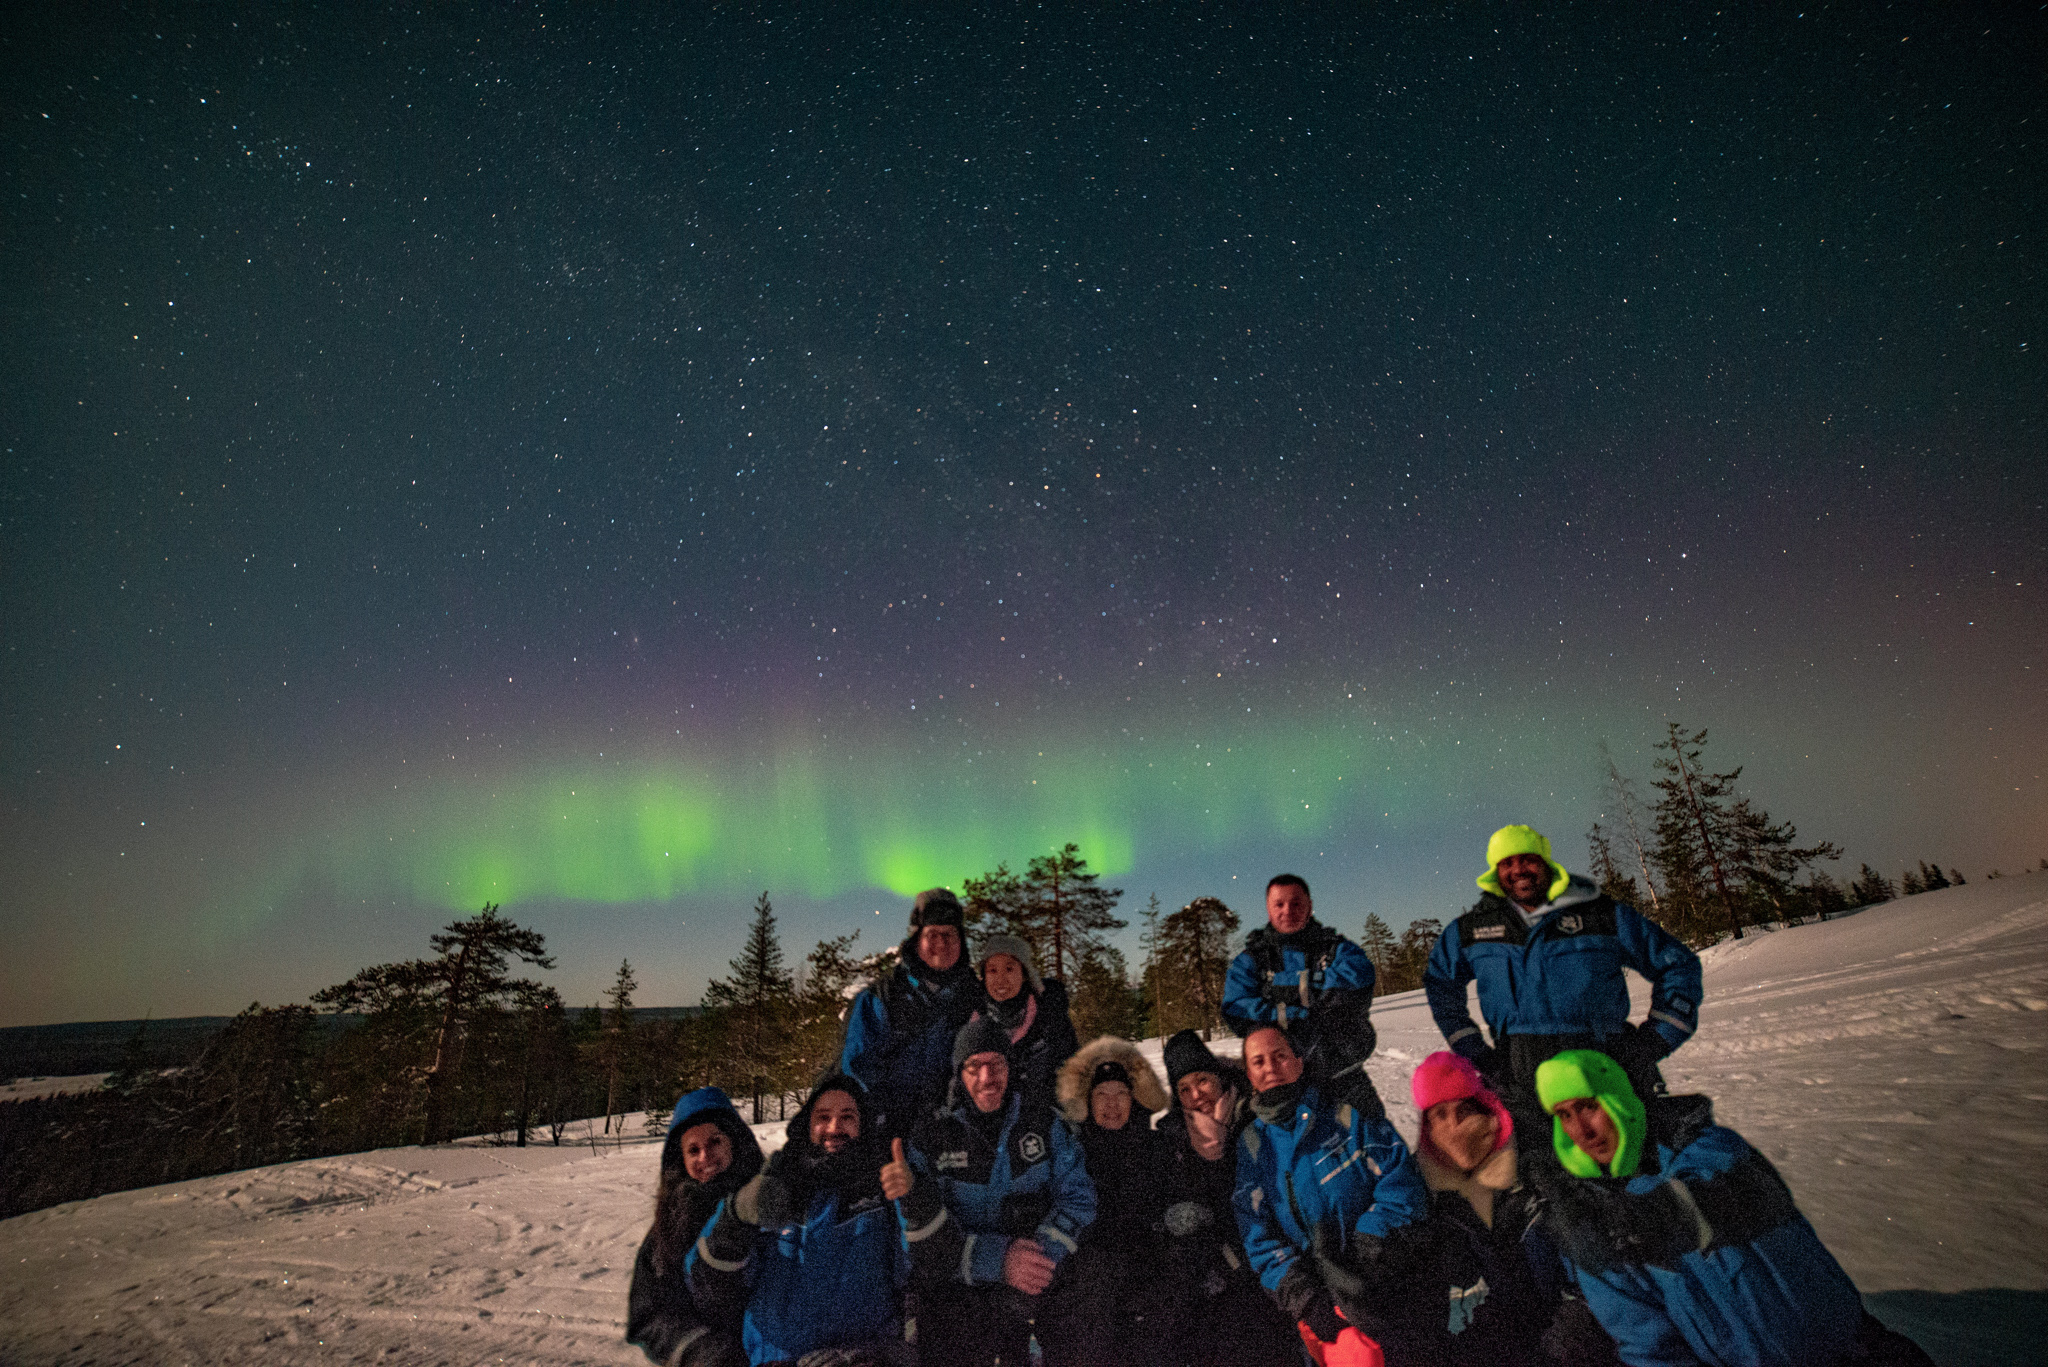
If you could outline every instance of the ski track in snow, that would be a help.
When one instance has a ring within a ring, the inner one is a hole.
[[[302,1162],[100,1197],[0,1221],[0,1361],[37,1364],[374,1363],[405,1367],[468,1363],[635,1364],[646,1360],[621,1340],[631,1264],[651,1213],[658,1142],[640,1137],[596,1152],[590,1146],[405,1148]],[[1926,894],[1819,925],[1753,935],[1708,950],[1700,1035],[1665,1064],[1673,1090],[1712,1094],[1719,1119],[1740,1131],[1778,1166],[1820,1234],[1864,1290],[2048,1289],[2048,1207],[2028,1180],[2048,1145],[2048,877],[2033,874]],[[1380,1044],[1370,1068],[1398,1128],[1414,1139],[1406,1076],[1441,1041],[1418,992],[1376,1004]],[[766,1149],[781,1145],[783,1123],[756,1126]],[[1159,1068],[1161,1043],[1141,1048]]]

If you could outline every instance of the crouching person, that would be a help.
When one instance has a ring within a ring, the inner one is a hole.
[[[996,1362],[1024,1364],[1034,1332],[1047,1367],[1090,1367],[1113,1362],[1114,1328],[1105,1279],[1091,1274],[1087,1256],[1076,1256],[1082,1234],[1096,1217],[1097,1200],[1080,1145],[1047,1097],[1028,1095],[1010,1077],[1008,1031],[985,1017],[963,1026],[952,1049],[955,1073],[950,1103],[921,1122],[913,1133],[908,1162],[885,1176],[885,1191],[909,1183],[900,1201],[918,1295],[918,1348],[923,1362],[965,1367]]]
[[[1188,1367],[1298,1367],[1300,1356],[1293,1324],[1282,1316],[1252,1270],[1232,1212],[1239,1135],[1250,1121],[1251,1089],[1240,1068],[1214,1056],[1197,1031],[1188,1028],[1166,1040],[1163,1055],[1172,1091],[1171,1108],[1155,1130],[1163,1142],[1165,1252],[1161,1279],[1169,1350],[1151,1356]]]
[[[1427,1217],[1428,1194],[1406,1147],[1390,1123],[1347,1102],[1330,1103],[1304,1077],[1304,1066],[1285,1031],[1265,1025],[1251,1031],[1244,1043],[1244,1067],[1254,1090],[1252,1123],[1240,1135],[1234,1211],[1251,1265],[1284,1314],[1295,1323],[1307,1353],[1323,1367],[1375,1367],[1425,1359],[1405,1348],[1406,1276],[1414,1255],[1407,1227]]]
[[[835,1367],[901,1367],[913,1360],[902,1333],[902,1293],[910,1270],[896,1210],[882,1190],[882,1169],[863,1086],[849,1075],[827,1074],[790,1124],[788,1141],[759,1174],[722,1203],[689,1257],[690,1288],[701,1306],[722,1308],[739,1320],[746,1360],[754,1364],[830,1362]]]
[[[722,1200],[761,1171],[763,1156],[758,1143],[722,1090],[707,1087],[685,1094],[674,1109],[661,1158],[654,1221],[637,1254],[629,1294],[627,1340],[665,1367],[738,1367],[747,1361],[739,1346],[739,1315],[728,1307],[700,1307],[687,1282],[687,1260],[696,1237]]]
[[[1598,1051],[1573,1049],[1537,1067],[1537,1096],[1554,1119],[1553,1144],[1566,1176],[1556,1180],[1545,1217],[1572,1265],[1589,1306],[1632,1367],[1826,1367],[1931,1365],[1925,1353],[1866,1314],[1853,1283],[1820,1241],[1772,1165],[1733,1131],[1713,1124],[1710,1101],[1696,1096],[1658,1098],[1647,1108],[1620,1063]]]
[[[1419,1139],[1414,1158],[1430,1194],[1430,1219],[1419,1228],[1426,1252],[1415,1267],[1413,1304],[1419,1317],[1416,1328],[1445,1367],[1488,1367],[1553,1358],[1580,1367],[1615,1363],[1614,1347],[1571,1285],[1553,1245],[1538,1226],[1542,1205],[1533,1188],[1519,1179],[1512,1115],[1469,1060],[1448,1050],[1428,1056],[1410,1078],[1411,1096],[1419,1114]]]

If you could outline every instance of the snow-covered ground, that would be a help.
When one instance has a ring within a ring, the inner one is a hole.
[[[1711,1093],[1719,1114],[1777,1163],[1817,1228],[1885,1318],[1915,1334],[1948,1367],[2037,1360],[2048,1337],[2048,1202],[2031,1167],[2048,1145],[2048,880],[2036,874],[1926,894],[1819,925],[1754,936],[1709,951],[1701,1034],[1666,1065],[1675,1090]],[[650,1213],[658,1146],[642,1138],[618,1146],[408,1148],[298,1163],[101,1197],[0,1222],[0,1360],[9,1363],[444,1363],[629,1364],[645,1361],[621,1341],[629,1270]],[[1375,1007],[1381,1042],[1372,1070],[1398,1126],[1414,1136],[1405,1077],[1440,1041],[1417,994],[1400,994]],[[757,1127],[772,1148],[783,1126]]]
[[[27,1077],[0,1084],[0,1102],[34,1099],[95,1091],[101,1088],[112,1073],[94,1073],[51,1077]]]

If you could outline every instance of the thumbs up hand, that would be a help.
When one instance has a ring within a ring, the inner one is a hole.
[[[880,1182],[883,1195],[890,1200],[899,1200],[909,1194],[916,1182],[915,1174],[907,1160],[905,1142],[901,1137],[892,1141],[892,1158],[880,1170]]]

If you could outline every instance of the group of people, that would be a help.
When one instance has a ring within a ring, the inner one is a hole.
[[[1133,1043],[1109,1037],[1078,1045],[1061,983],[1040,976],[1026,941],[993,935],[969,961],[960,902],[943,888],[918,895],[896,966],[853,1000],[839,1065],[814,1085],[780,1149],[768,1160],[724,1093],[706,1087],[680,1099],[663,1152],[655,1217],[634,1267],[627,1338],[667,1367],[789,1363],[809,1367],[1025,1367],[1083,1367],[1139,1361],[1179,1367],[1510,1367],[1551,1363],[1643,1367],[1906,1367],[1929,1359],[1873,1319],[1767,1159],[1714,1119],[1707,1097],[1667,1095],[1658,1063],[1696,1030],[1702,978],[1697,956],[1645,917],[1565,870],[1533,828],[1509,825],[1491,837],[1479,903],[1445,928],[1425,970],[1426,999],[1449,1048],[1426,1057],[1408,1080],[1420,1131],[1413,1151],[1390,1122],[1370,1077],[1374,967],[1357,945],[1316,920],[1307,882],[1285,873],[1267,885],[1267,916],[1227,971],[1223,1018],[1243,1042],[1241,1062],[1219,1058],[1193,1029],[1164,1042],[1164,1082]],[[1625,968],[1651,982],[1648,1019],[1631,1022]],[[1466,1006],[1475,982],[1484,1031]]]

